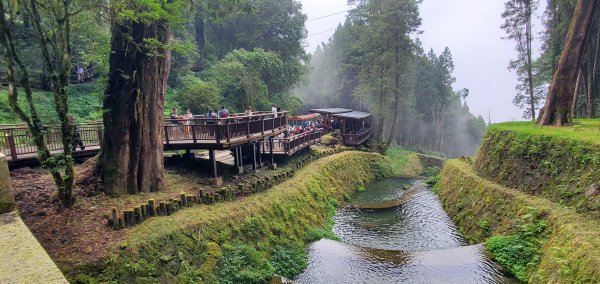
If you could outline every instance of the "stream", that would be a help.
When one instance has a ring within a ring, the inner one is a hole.
[[[482,244],[470,245],[461,237],[453,221],[443,209],[439,199],[422,180],[392,177],[367,185],[366,190],[352,195],[349,204],[339,207],[335,216],[334,232],[342,241],[321,240],[311,244],[308,248],[309,262],[308,268],[294,279],[295,283],[317,284],[346,283],[519,283],[488,257]]]

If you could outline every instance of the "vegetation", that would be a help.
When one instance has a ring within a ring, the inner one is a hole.
[[[600,70],[597,65],[600,54],[600,25],[598,19],[600,15],[597,1],[547,0],[543,20],[542,55],[535,59],[531,60],[531,14],[535,14],[540,5],[538,1],[509,0],[505,2],[506,8],[502,15],[506,21],[502,27],[506,30],[508,38],[515,41],[518,58],[509,64],[509,68],[516,71],[519,81],[516,87],[517,94],[512,102],[520,108],[525,108],[524,117],[533,119],[535,110],[545,101],[546,110],[540,113],[539,119],[543,119],[543,124],[570,125],[571,118],[584,117],[590,118],[597,117],[600,103],[598,94]],[[563,53],[565,59],[560,63]],[[560,115],[555,112],[560,108]]]
[[[374,116],[373,127],[374,137],[386,146],[391,146],[394,142],[405,147],[442,152],[450,156],[473,154],[484,132],[485,123],[482,117],[473,117],[464,101],[469,93],[467,89],[455,90],[451,87],[455,80],[452,74],[454,69],[451,51],[447,48],[437,55],[433,50],[425,51],[419,40],[411,40],[421,23],[417,4],[415,0],[395,1],[362,1],[350,1],[354,6],[344,24],[339,26],[330,40],[317,48],[310,62],[313,70],[306,79],[306,83],[295,91],[311,107],[339,106],[371,112]]]
[[[226,283],[258,283],[270,278],[276,272],[289,276],[302,270],[306,265],[306,257],[299,248],[308,242],[316,239],[313,233],[319,228],[331,229],[334,207],[343,197],[343,193],[354,190],[355,184],[363,184],[377,178],[372,168],[389,168],[389,160],[377,154],[348,151],[321,159],[297,171],[293,178],[276,186],[270,190],[230,202],[184,209],[168,217],[152,218],[127,232],[128,238],[105,264],[70,273],[73,280],[109,282],[150,282],[163,281],[167,282]]]
[[[493,255],[495,260],[510,271],[519,280],[526,282],[536,269],[541,259],[541,246],[545,240],[544,230],[546,229],[546,225],[545,221],[536,221],[536,223],[528,223],[520,226],[514,235],[506,236],[495,236],[486,240],[486,247]],[[533,217],[529,214],[524,216],[525,219]],[[484,230],[490,225],[484,225]]]
[[[3,48],[6,71],[6,80],[8,84],[8,102],[10,107],[20,120],[24,122],[37,149],[39,159],[43,166],[51,171],[54,182],[57,188],[58,197],[64,207],[70,207],[74,204],[73,193],[74,173],[72,153],[72,144],[74,137],[74,128],[72,119],[69,114],[69,84],[72,65],[71,34],[72,30],[71,25],[72,18],[76,18],[77,10],[82,11],[82,7],[74,1],[65,0],[60,3],[53,1],[0,1],[0,44]],[[50,83],[56,115],[60,122],[62,149],[62,155],[52,157],[44,135],[44,127],[37,110],[37,106],[34,102],[30,69],[21,59],[23,55],[15,43],[19,33],[25,30],[31,32],[36,42],[35,47],[37,49]],[[17,84],[22,84],[28,107],[22,107],[19,103]]]
[[[90,83],[80,84],[69,86],[69,109],[70,113],[77,122],[90,122],[100,120],[102,116],[102,93],[105,85],[99,82],[94,82]],[[56,113],[53,98],[51,93],[47,91],[36,90],[32,92],[33,102],[37,107],[38,114],[41,120],[47,124],[58,124],[60,121]],[[7,102],[8,95],[6,90],[0,90],[0,123],[5,124],[20,124],[22,122],[10,108]],[[18,104],[25,108],[27,104],[25,97],[19,97]]]
[[[390,158],[392,167],[393,175],[398,176],[415,177],[420,175],[424,171],[423,166],[420,161],[415,152],[409,151],[401,147],[389,147],[386,152],[386,156]]]
[[[583,216],[573,210],[539,197],[523,193],[488,181],[478,176],[471,165],[457,160],[446,161],[439,183],[439,195],[443,202],[444,207],[457,224],[463,236],[471,243],[479,243],[490,239],[487,243],[489,248],[495,252],[496,259],[508,268],[520,278],[535,283],[594,283],[600,281],[600,275],[596,268],[600,261],[600,256],[596,248],[600,243],[599,222]]]
[[[532,121],[536,119],[536,109],[542,98],[542,94],[539,89],[534,89],[534,83],[532,55],[532,42],[533,38],[532,23],[532,14],[538,5],[538,1],[534,0],[510,0],[505,3],[505,10],[502,15],[506,22],[500,27],[506,31],[508,39],[516,41],[517,59],[511,61],[508,68],[516,71],[518,78],[518,84],[516,87],[517,94],[512,102],[520,108],[527,107],[524,117],[531,117]]]
[[[544,136],[568,140],[574,140],[588,142],[594,144],[600,144],[600,119],[575,119],[572,127],[562,127],[548,126],[540,127],[539,125],[529,122],[509,122],[494,124],[487,128],[491,131],[496,130],[500,131],[507,130],[516,133],[519,137],[524,138],[532,136]]]
[[[502,124],[491,127],[482,144],[479,155],[475,163],[475,168],[481,176],[528,193],[542,196],[557,203],[569,206],[592,217],[600,217],[600,199],[594,191],[600,171],[600,146],[596,129],[584,127],[598,122],[587,120],[582,122],[582,127],[562,128],[558,130],[542,129],[523,123],[513,124]]]

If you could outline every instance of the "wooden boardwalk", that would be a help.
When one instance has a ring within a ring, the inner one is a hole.
[[[280,138],[285,129],[287,122],[285,112],[275,114],[271,113],[261,113],[251,116],[235,115],[229,118],[214,118],[196,117],[192,120],[177,120],[165,119],[163,132],[164,150],[193,150],[197,149],[216,150],[229,150],[246,144],[257,143],[262,150],[262,154],[285,155],[292,155],[300,150],[318,142],[321,136],[321,132],[316,130],[286,138]],[[37,159],[37,150],[27,129],[21,125],[5,125],[0,127],[0,151],[6,155],[9,164],[27,163]],[[102,122],[78,125],[77,131],[85,147],[84,151],[78,147],[73,153],[73,158],[88,157],[95,155],[100,149],[104,131]],[[52,155],[58,155],[63,152],[61,140],[62,136],[59,126],[48,126],[46,130],[46,138]]]

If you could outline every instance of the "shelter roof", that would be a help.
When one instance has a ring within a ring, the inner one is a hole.
[[[313,120],[322,118],[320,113],[312,113],[312,114],[297,116],[293,116],[288,119],[288,120],[297,121]]]
[[[341,113],[335,114],[332,116],[340,118],[357,119],[362,119],[367,118],[371,116],[371,113],[365,112],[356,111],[352,111],[352,112]]]
[[[351,109],[339,108],[323,108],[321,109],[310,109],[309,112],[312,113],[331,114],[336,114],[341,113],[352,112],[352,110]]]

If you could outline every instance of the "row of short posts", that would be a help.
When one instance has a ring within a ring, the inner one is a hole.
[[[181,209],[201,204],[212,204],[218,202],[234,200],[236,196],[232,189],[225,188],[216,193],[200,190],[198,195],[189,195],[182,193],[179,198],[173,198],[169,200],[157,202],[151,198],[147,204],[142,204],[133,208],[127,209],[121,212],[115,208],[112,209],[112,214],[110,224],[116,230],[140,224],[151,217],[160,216],[169,216]]]
[[[341,152],[337,149],[322,153],[316,157],[309,155],[303,157],[296,161],[294,166],[280,170],[276,174],[262,177],[252,182],[245,182],[238,184],[238,189],[234,190],[227,188],[223,188],[217,193],[201,190],[198,195],[189,195],[182,193],[179,198],[173,198],[169,200],[157,202],[151,198],[147,204],[143,204],[133,208],[125,210],[121,212],[115,208],[112,209],[112,214],[110,224],[114,229],[120,229],[133,226],[139,224],[152,217],[159,216],[169,216],[180,209],[200,204],[212,204],[214,203],[233,200],[239,196],[245,196],[266,190],[279,183],[293,176],[296,170],[302,167],[316,158]]]

